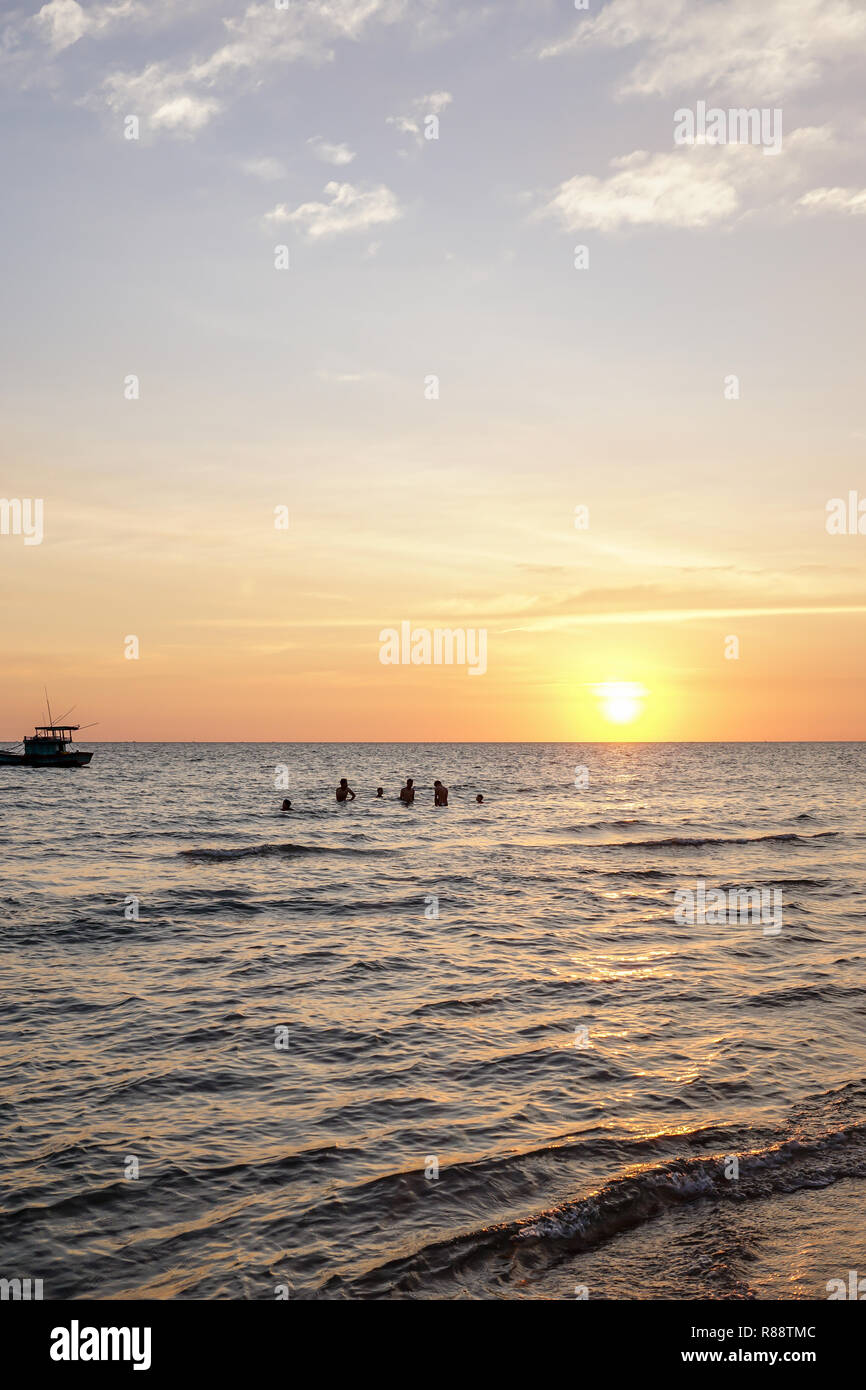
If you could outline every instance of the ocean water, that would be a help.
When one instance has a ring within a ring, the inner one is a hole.
[[[97,745],[92,766],[78,771],[0,769],[0,1062],[1,1275],[43,1279],[45,1298],[412,1298],[825,1299],[828,1280],[866,1271],[866,1046],[865,745],[135,745]],[[708,890],[763,889],[781,911],[677,922],[676,907],[702,882]],[[295,811],[280,816],[276,766],[285,765]],[[418,804],[406,809],[395,798],[406,773],[417,779]],[[340,807],[333,787],[346,774],[359,799]],[[433,777],[451,787],[449,808],[432,808]]]

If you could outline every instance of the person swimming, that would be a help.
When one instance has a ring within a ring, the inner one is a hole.
[[[414,803],[415,793],[414,782],[412,778],[407,778],[406,783],[399,793],[400,800],[407,806]]]
[[[348,798],[355,799],[355,793],[348,785],[347,778],[341,778],[340,783],[335,792],[337,802],[345,802]]]
[[[443,785],[439,779],[434,781],[434,806],[448,806],[448,788]]]
[[[290,799],[287,798],[283,800],[280,810],[284,812],[288,811],[292,809],[292,804]]]
[[[384,796],[384,792],[382,787],[378,787],[376,793],[376,799],[382,799]]]
[[[476,797],[476,804],[482,804],[484,800],[483,794],[478,794]]]

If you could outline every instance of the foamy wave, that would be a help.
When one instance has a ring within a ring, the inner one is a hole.
[[[666,1208],[705,1198],[719,1199],[764,1197],[827,1185],[842,1179],[866,1177],[866,1123],[860,1122],[829,1132],[810,1142],[792,1138],[764,1148],[729,1155],[676,1160],[616,1178],[588,1197],[564,1205],[527,1222],[516,1231],[517,1239],[560,1239],[581,1244],[592,1244],[662,1213]]]

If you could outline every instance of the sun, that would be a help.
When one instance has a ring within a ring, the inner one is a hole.
[[[610,722],[620,724],[630,723],[643,712],[643,700],[650,693],[643,685],[633,682],[610,681],[596,684],[591,687],[599,701],[602,715]]]

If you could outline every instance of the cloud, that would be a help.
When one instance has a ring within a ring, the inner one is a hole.
[[[739,205],[736,191],[723,172],[710,169],[697,176],[695,168],[678,154],[650,154],[644,151],[637,151],[611,162],[617,172],[604,179],[589,175],[574,177],[562,183],[544,210],[546,214],[558,216],[569,230],[590,229],[609,230],[626,225],[647,225],[689,227],[704,227],[731,217]]]
[[[214,100],[184,94],[173,97],[161,103],[150,113],[150,124],[153,129],[194,133],[203,127],[220,108],[220,104]]]
[[[866,188],[861,190],[839,187],[822,187],[811,190],[798,200],[797,207],[809,212],[837,212],[866,215]]]
[[[95,0],[85,6],[76,0],[48,0],[34,14],[24,15],[20,10],[8,13],[0,33],[0,55],[29,64],[32,77],[47,66],[45,48],[49,50],[48,60],[61,54],[84,38],[98,40],[124,32],[146,31],[149,35],[165,25],[171,25],[177,18],[177,0]],[[184,0],[184,20],[210,6],[210,0]]]
[[[118,21],[123,21],[132,15],[134,8],[133,0],[120,0],[113,4],[94,4],[85,9],[75,0],[49,0],[29,22],[35,34],[55,52],[59,52],[75,43],[86,35],[96,35],[106,32]]]
[[[632,626],[641,623],[703,622],[724,619],[742,619],[791,616],[810,617],[856,615],[866,614],[866,605],[854,603],[843,604],[739,607],[728,606],[720,607],[660,609],[597,613],[583,612],[569,616],[544,618],[522,622],[520,626],[505,630],[512,632],[553,631],[590,625],[623,625]]]
[[[307,141],[316,156],[325,162],[338,166],[344,166],[352,162],[356,156],[354,151],[344,143],[337,144],[328,142],[317,136],[311,138]]]
[[[147,129],[189,135],[199,132],[223,107],[216,98],[180,90],[161,65],[153,63],[136,76],[116,74],[106,79],[103,88],[105,102],[120,117],[134,115],[147,122]]]
[[[315,374],[320,380],[336,384],[360,384],[373,382],[379,379],[380,374],[372,371],[343,372],[326,369],[317,369]]]
[[[641,43],[646,47],[620,89],[623,95],[680,93],[698,89],[703,95],[736,88],[750,91],[752,99],[773,100],[818,82],[830,67],[855,54],[866,35],[866,9],[854,0],[737,0],[611,0],[596,17],[582,19],[569,37],[539,51],[541,58],[594,48],[625,49]]]
[[[266,182],[272,182],[284,177],[286,173],[284,165],[277,159],[270,157],[262,157],[243,161],[241,167],[245,172]]]
[[[284,204],[279,205],[266,215],[266,222],[273,224],[283,223],[298,226],[310,240],[332,237],[346,232],[365,231],[371,227],[394,222],[405,214],[395,194],[384,185],[363,190],[350,184],[332,181],[326,185],[324,191],[330,201],[305,203],[290,212]]]
[[[125,31],[153,37],[159,29],[174,25],[184,45],[192,16],[222,27],[217,43],[173,50],[171,57],[156,57],[142,67],[121,66],[112,51],[109,68],[103,67],[80,103],[94,110],[106,106],[116,114],[139,116],[145,138],[148,128],[189,137],[209,124],[235,92],[260,85],[274,67],[301,61],[318,64],[333,61],[341,44],[359,43],[374,29],[412,20],[413,38],[436,36],[443,13],[452,14],[451,0],[283,0],[279,9],[275,0],[228,0],[237,13],[217,20],[210,0],[152,0],[49,0],[33,15],[17,9],[0,21],[0,57],[7,77],[23,88],[39,83],[57,85],[54,61],[82,39],[101,39]],[[321,142],[320,157],[339,166],[355,157],[347,146]],[[89,61],[97,61],[94,50],[88,46]]]
[[[259,82],[267,68],[296,61],[325,62],[333,59],[337,41],[358,41],[372,22],[393,23],[403,17],[406,7],[404,0],[291,0],[290,6],[279,10],[270,2],[249,4],[241,17],[222,20],[228,38],[205,56],[175,66],[165,62],[151,64],[137,73],[117,71],[105,78],[101,93],[111,109],[137,115],[150,125],[188,135],[202,128],[224,105],[216,93],[239,83]],[[171,121],[169,113],[187,111],[187,118]],[[57,3],[74,3],[74,0],[53,0]]]
[[[603,231],[642,226],[701,228],[728,223],[747,213],[772,207],[789,211],[788,190],[808,180],[808,165],[812,158],[832,145],[832,132],[829,127],[803,127],[786,137],[784,153],[777,159],[763,159],[760,146],[691,144],[666,153],[634,152],[611,161],[608,176],[579,175],[562,182],[535,215],[556,218],[571,232],[596,229]]]
[[[408,114],[386,116],[386,124],[393,125],[400,134],[411,135],[419,147],[423,147],[425,140],[423,128],[429,117],[437,117],[453,100],[451,93],[444,91],[435,91],[411,101]]]

